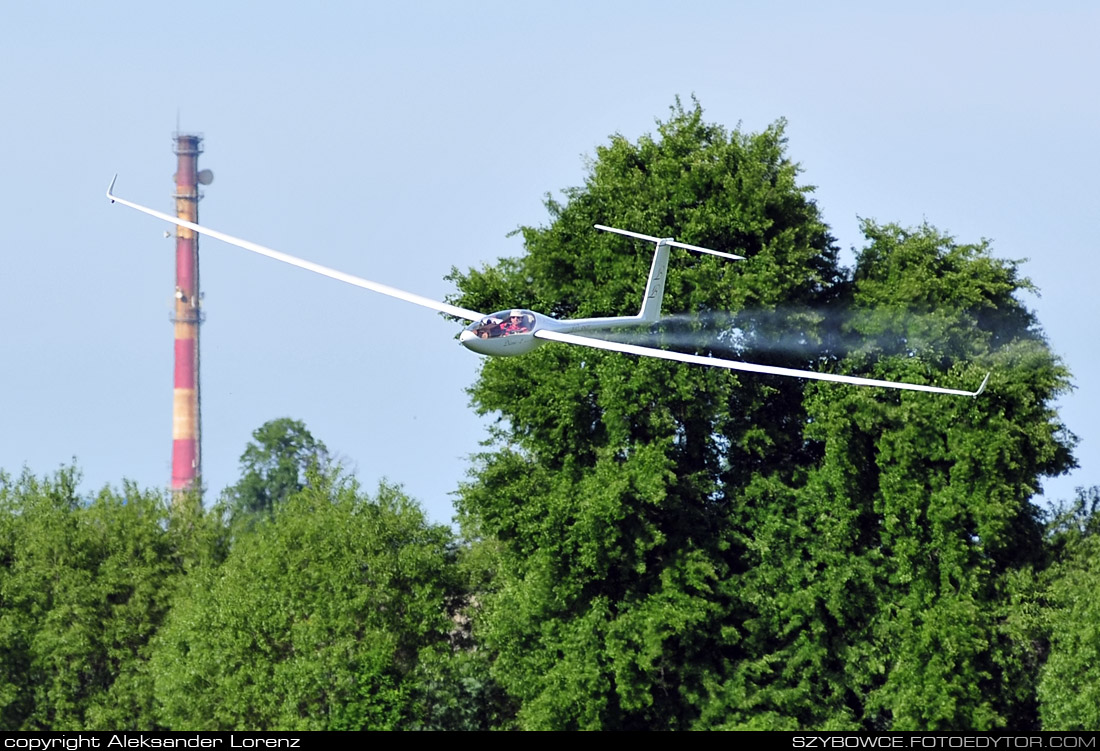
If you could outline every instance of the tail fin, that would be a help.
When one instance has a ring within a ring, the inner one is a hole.
[[[656,322],[660,317],[665,286],[670,245],[668,239],[658,239],[644,296],[638,317],[643,321]]]
[[[697,252],[719,256],[735,260],[744,260],[744,257],[678,242],[671,238],[660,238],[597,224],[594,228],[656,243],[656,248],[641,309],[637,318],[647,322],[659,320],[667,273],[669,247],[678,247]]]

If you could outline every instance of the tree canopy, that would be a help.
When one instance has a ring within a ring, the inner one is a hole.
[[[86,498],[77,495],[78,472],[67,467],[48,478],[0,476],[0,728],[7,730],[239,729],[484,728],[500,701],[478,655],[469,649],[469,635],[454,619],[464,603],[462,576],[451,530],[428,523],[418,505],[397,488],[384,486],[372,497],[336,471],[321,475],[314,468],[304,486],[246,525],[235,525],[220,504],[204,512],[193,495],[170,503],[165,492],[140,492],[130,484]]]
[[[152,662],[161,720],[170,726],[192,729],[282,729],[286,730],[395,729],[415,720],[413,680],[421,651],[445,644],[452,625],[449,614],[450,533],[445,527],[427,524],[420,509],[395,488],[383,487],[375,498],[366,497],[351,483],[315,477],[307,488],[291,496],[235,544],[224,564],[192,578],[188,592],[176,604],[159,638],[159,649]]]
[[[1043,727],[1051,729],[1074,730],[1100,730],[1100,486],[1087,489],[1080,489],[1073,503],[1056,513],[1050,524],[1052,565],[1044,578],[1044,605],[1040,633],[1049,633],[1050,651],[1043,667],[1038,689]]]
[[[39,479],[25,471],[17,480],[0,473],[0,727],[10,730],[101,730],[156,727],[149,662],[155,634],[169,611],[178,587],[190,571],[220,558],[222,539],[211,516],[196,510],[193,503],[182,503],[174,514],[162,493],[140,491],[129,483],[120,491],[105,489],[89,500],[75,493],[79,476],[75,469],[63,468],[50,477]]]
[[[323,442],[316,440],[302,422],[288,418],[279,418],[265,423],[252,433],[253,440],[249,442],[240,458],[241,478],[227,493],[232,509],[239,514],[253,514],[270,512],[285,499],[304,488],[312,471],[322,473],[328,468],[329,460],[327,449]]]
[[[494,655],[494,675],[519,702],[519,722],[528,728],[983,728],[1038,721],[1018,667],[1020,644],[1001,626],[1014,572],[1039,560],[1042,528],[1031,499],[1042,478],[1070,467],[1072,441],[1051,406],[1068,379],[1017,294],[1029,288],[1013,263],[993,258],[986,244],[960,244],[930,226],[908,229],[866,221],[856,268],[844,269],[817,207],[786,153],[783,122],[752,135],[706,123],[697,105],[673,108],[669,118],[635,144],[617,135],[597,151],[584,184],[548,201],[549,226],[523,228],[525,255],[455,277],[464,307],[492,310],[518,305],[566,316],[629,314],[636,311],[650,260],[629,242],[594,234],[597,222],[745,255],[743,263],[675,255],[670,263],[665,306],[693,336],[695,350],[775,364],[973,388],[988,369],[995,372],[983,399],[963,399],[735,373],[550,344],[525,357],[488,360],[470,394],[478,411],[496,417],[495,444],[479,458],[458,504],[467,525],[499,544],[496,577],[483,597],[478,634]],[[683,342],[667,325],[652,335]],[[794,331],[799,346],[781,347]]]

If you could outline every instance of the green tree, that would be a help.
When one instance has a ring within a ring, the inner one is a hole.
[[[1071,438],[1059,422],[1051,403],[1067,382],[1067,374],[1047,348],[1031,314],[1015,295],[1029,287],[1013,263],[992,259],[985,244],[963,245],[927,226],[911,230],[865,223],[866,242],[846,294],[854,311],[838,368],[887,378],[975,385],[986,368],[993,371],[988,392],[978,399],[914,398],[909,394],[815,384],[806,387],[807,424],[802,435],[820,445],[823,455],[801,485],[767,486],[746,498],[754,512],[750,565],[743,580],[752,589],[778,588],[763,610],[761,641],[789,632],[767,649],[767,664],[795,670],[803,694],[793,693],[795,681],[779,672],[758,672],[738,690],[768,698],[772,711],[798,718],[801,725],[848,718],[859,727],[905,729],[1023,728],[1036,726],[1033,644],[1013,631],[1017,576],[1043,564],[1042,529],[1037,508],[1029,502],[1042,476],[1060,473],[1072,465]],[[835,709],[828,718],[805,712],[811,699]],[[780,685],[789,693],[778,693],[790,706],[770,700]]]
[[[480,598],[474,631],[492,656],[494,676],[518,702],[519,725],[532,728],[771,728],[990,727],[1033,712],[1033,690],[1016,688],[1024,649],[1000,623],[1009,604],[1010,573],[1033,562],[1042,539],[1030,498],[1040,477],[1069,467],[1071,442],[1049,405],[1067,380],[1016,293],[1028,287],[1013,264],[995,260],[984,245],[962,246],[934,231],[867,224],[868,244],[851,274],[839,267],[832,239],[785,149],[782,122],[756,135],[728,131],[677,105],[656,135],[631,143],[617,136],[598,150],[584,185],[548,202],[550,226],[524,229],[525,255],[455,277],[465,306],[489,311],[519,304],[565,317],[635,313],[650,260],[631,243],[591,232],[592,223],[605,223],[746,255],[739,264],[677,254],[670,263],[665,310],[690,315],[648,334],[660,341],[695,333],[696,351],[755,361],[974,387],[988,367],[995,371],[988,395],[975,401],[726,372],[551,344],[521,358],[489,359],[471,393],[476,408],[497,418],[492,450],[481,455],[458,504],[465,524],[496,544],[495,575]]]
[[[455,624],[446,644],[440,643],[434,649],[422,651],[414,682],[415,721],[409,727],[424,730],[473,730],[514,729],[515,706],[491,674],[490,654],[482,647],[472,629],[471,613],[476,612],[481,599],[495,576],[494,563],[496,546],[493,541],[476,538],[467,527],[466,538],[457,549],[454,572],[459,584],[446,607]]]
[[[1074,504],[1055,517],[1052,526],[1052,549],[1054,564],[1048,573],[1045,595],[1047,599],[1046,618],[1051,650],[1042,671],[1039,689],[1044,730],[1100,730],[1100,486],[1079,491]]]
[[[729,502],[761,472],[795,472],[816,450],[801,438],[801,385],[794,380],[766,379],[549,344],[524,358],[488,360],[471,395],[480,412],[500,415],[497,449],[480,457],[475,481],[462,491],[460,511],[502,544],[495,590],[485,597],[480,635],[496,653],[495,675],[521,704],[520,721],[525,727],[687,727],[697,718],[708,687],[740,651],[737,613],[746,607],[727,583],[739,569],[740,541]],[[776,318],[765,314],[782,306],[809,323],[808,335],[819,335],[808,312],[830,300],[840,279],[832,240],[784,152],[783,124],[752,136],[706,124],[698,107],[674,109],[670,119],[635,145],[618,136],[599,150],[584,187],[566,191],[567,203],[547,202],[553,222],[548,228],[524,228],[525,257],[458,277],[463,304],[480,310],[523,305],[565,317],[636,313],[650,260],[635,244],[593,233],[591,224],[605,223],[751,256],[752,262],[737,264],[679,254],[670,263],[664,309],[678,312],[747,311],[743,327],[766,329]],[[701,351],[728,354],[729,346],[714,340]],[[798,357],[778,355],[771,362],[799,365]]]
[[[267,422],[252,433],[253,437],[240,458],[242,476],[239,482],[227,491],[232,510],[238,514],[253,514],[270,512],[281,502],[304,487],[312,470],[325,471],[329,465],[328,452],[323,442],[316,440],[302,422],[288,418],[280,418]]]
[[[162,493],[141,492],[129,483],[119,492],[106,489],[89,501],[77,496],[78,473],[67,467],[50,478],[37,479],[27,471],[16,481],[0,473],[0,689],[0,726],[12,730],[148,729],[154,727],[151,678],[148,669],[152,638],[165,618],[175,591],[186,571],[201,559],[215,557],[218,537],[204,514],[177,520]]]
[[[374,499],[361,494],[352,483],[313,472],[301,491],[289,496],[237,537],[226,561],[219,569],[203,569],[191,578],[187,593],[179,598],[157,642],[153,663],[159,720],[170,728],[196,730],[233,729],[388,729],[418,724],[417,668],[424,650],[443,660],[453,624],[447,607],[455,597],[452,538],[448,528],[427,523],[421,509],[396,489],[384,485]]]

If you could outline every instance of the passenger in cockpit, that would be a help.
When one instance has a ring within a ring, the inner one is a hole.
[[[484,339],[493,338],[501,334],[500,327],[500,321],[493,318],[487,318],[482,321],[480,326],[475,329],[475,333],[479,338]]]

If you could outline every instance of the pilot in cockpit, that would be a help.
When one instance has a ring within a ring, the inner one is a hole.
[[[501,330],[504,335],[523,333],[528,330],[527,322],[522,312],[518,310],[513,310],[510,314],[508,320],[501,325]]]

